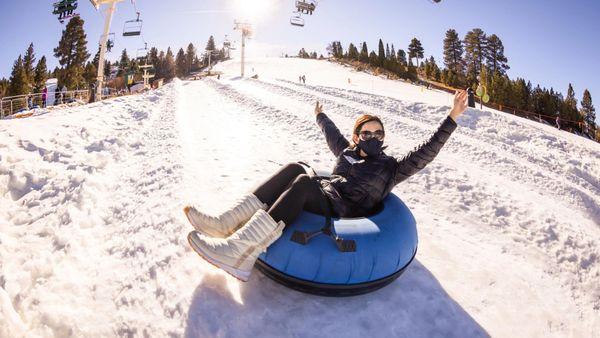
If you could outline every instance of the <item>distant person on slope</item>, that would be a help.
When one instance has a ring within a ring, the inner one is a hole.
[[[42,91],[42,107],[44,108],[46,107],[47,97],[47,91],[48,93],[47,87],[44,87]]]
[[[317,123],[324,134],[329,148],[337,158],[331,177],[317,179],[308,175],[303,166],[298,163],[287,164],[252,192],[244,196],[231,208],[218,216],[209,215],[192,206],[184,207],[184,213],[200,235],[200,243],[194,249],[206,260],[243,281],[247,281],[257,257],[271,244],[280,237],[285,226],[291,224],[303,210],[323,215],[329,214],[335,217],[363,217],[369,215],[380,202],[384,200],[395,186],[421,170],[434,159],[457,126],[455,121],[467,108],[467,91],[458,91],[454,99],[454,106],[447,117],[429,140],[400,159],[385,154],[383,144],[385,136],[383,122],[375,115],[362,115],[355,121],[351,142],[343,136],[335,125],[322,111],[322,106],[317,102],[314,111]]]

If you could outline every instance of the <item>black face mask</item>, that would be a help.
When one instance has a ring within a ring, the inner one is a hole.
[[[376,138],[372,138],[366,141],[359,139],[358,147],[363,151],[369,156],[376,156],[380,154],[383,148],[383,141],[379,140],[376,139]]]

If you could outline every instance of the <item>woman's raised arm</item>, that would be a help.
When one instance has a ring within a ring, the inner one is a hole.
[[[432,135],[428,141],[422,144],[402,158],[397,160],[397,165],[394,177],[396,185],[413,175],[422,169],[435,158],[443,146],[457,126],[456,119],[466,110],[467,104],[467,96],[466,91],[462,90],[455,93],[454,106],[447,118],[442,123],[435,133]]]
[[[317,123],[325,136],[328,145],[330,149],[336,157],[340,155],[344,149],[346,149],[349,145],[349,141],[341,134],[339,130],[336,126],[322,111],[322,104],[321,106],[317,100],[314,112],[316,119]]]

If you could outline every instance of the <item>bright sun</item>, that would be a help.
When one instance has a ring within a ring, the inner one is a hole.
[[[241,18],[256,21],[263,19],[271,10],[275,4],[275,0],[235,0],[235,10]]]

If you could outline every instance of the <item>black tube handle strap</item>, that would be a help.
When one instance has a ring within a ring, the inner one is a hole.
[[[321,208],[326,219],[324,227],[317,231],[308,232],[294,231],[290,240],[303,245],[307,245],[310,240],[318,235],[323,234],[328,235],[335,243],[339,251],[344,252],[356,252],[356,242],[353,240],[347,240],[340,237],[336,234],[331,215],[332,208],[323,188],[320,183],[323,178],[317,174],[313,168],[304,162],[300,161],[298,163],[311,169],[314,175],[310,176],[318,186],[322,193],[324,198],[321,199]]]

